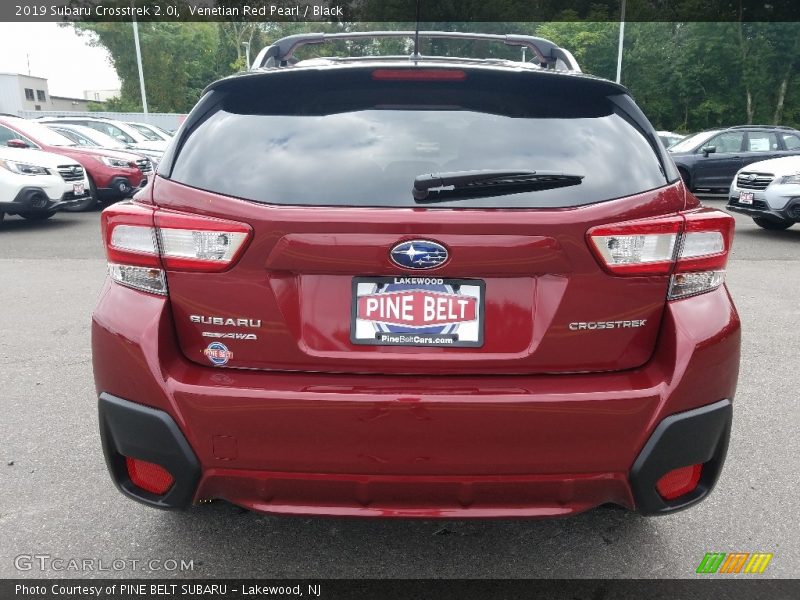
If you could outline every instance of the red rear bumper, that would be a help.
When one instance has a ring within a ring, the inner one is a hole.
[[[458,517],[560,516],[610,502],[652,513],[679,509],[704,497],[720,473],[709,468],[704,493],[673,503],[660,503],[640,485],[631,485],[631,469],[659,423],[669,416],[734,397],[739,361],[739,320],[725,288],[668,305],[654,357],[642,368],[617,373],[523,376],[452,376],[428,377],[260,372],[199,366],[184,359],[177,346],[168,301],[109,283],[104,290],[93,318],[94,372],[98,392],[157,409],[175,421],[197,460],[199,481],[191,480],[183,495],[194,500],[221,498],[254,509],[273,513],[381,516]],[[727,425],[716,425],[700,438],[716,436],[697,455],[697,460],[722,463],[730,419],[727,405]],[[114,427],[105,427],[107,457],[115,480],[126,494],[154,505],[171,506],[132,490],[122,471],[114,468]],[[648,472],[647,481],[660,475]]]

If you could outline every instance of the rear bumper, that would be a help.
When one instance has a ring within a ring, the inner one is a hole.
[[[174,420],[165,413],[102,393],[99,403],[100,427],[105,458],[113,480],[123,494],[150,505],[167,509],[186,508],[195,499],[224,498],[251,509],[274,513],[335,516],[435,516],[441,518],[486,517],[562,517],[606,503],[619,504],[649,515],[666,514],[692,505],[709,494],[722,470],[730,433],[732,404],[727,400],[667,417],[661,422],[637,458],[629,475],[622,473],[586,473],[535,475],[478,475],[394,475],[295,473],[220,468],[207,469],[200,482],[200,464]],[[162,465],[177,479],[166,495],[156,496],[136,487],[128,477],[123,456],[131,456]],[[682,498],[667,503],[655,491],[655,482],[670,469],[697,463],[705,463],[699,487]]]
[[[468,376],[422,377],[273,373],[203,367],[183,359],[176,343],[167,301],[108,283],[93,317],[94,378],[101,397],[101,427],[112,476],[125,494],[161,508],[182,507],[204,499],[221,498],[252,509],[271,513],[364,516],[451,517],[547,517],[568,515],[610,502],[649,514],[663,514],[684,508],[706,497],[719,475],[726,450],[739,361],[739,320],[725,288],[668,305],[658,348],[647,366],[625,372],[542,376]],[[176,486],[163,498],[148,497],[128,482],[118,455],[139,450],[116,439],[149,439],[148,447],[181,448],[189,447],[192,459],[171,462],[175,457],[135,456],[175,468]],[[685,497],[666,503],[654,491],[655,481],[669,469],[699,462],[705,463],[700,486]],[[141,412],[142,405],[151,416],[152,425],[124,416],[127,408]]]

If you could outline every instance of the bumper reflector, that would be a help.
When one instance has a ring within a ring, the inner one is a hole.
[[[162,467],[156,464],[138,459],[126,457],[126,463],[128,474],[132,483],[142,489],[157,495],[162,495],[166,493],[174,483],[174,479],[170,473]]]
[[[660,496],[665,500],[672,500],[684,495],[695,489],[700,479],[702,468],[702,464],[698,464],[679,468],[668,472],[657,481],[656,488]]]

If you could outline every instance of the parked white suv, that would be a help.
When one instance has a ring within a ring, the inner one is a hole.
[[[89,184],[83,167],[72,159],[56,154],[35,150],[0,147],[0,221],[8,214],[16,214],[30,220],[42,220],[51,217],[60,209],[80,202],[89,195]]]
[[[753,218],[756,225],[769,230],[783,230],[800,221],[800,156],[788,156],[758,162],[750,164],[738,171],[731,185],[729,195],[728,210],[745,214]]]

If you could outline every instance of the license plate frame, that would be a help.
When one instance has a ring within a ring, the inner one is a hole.
[[[83,183],[74,183],[73,186],[73,195],[77,197],[79,197],[84,196],[86,192],[85,189],[85,184]]]
[[[351,293],[350,342],[355,345],[372,346],[391,346],[425,348],[434,347],[461,348],[478,348],[484,346],[486,285],[483,279],[463,279],[423,276],[360,276],[353,278]],[[361,319],[358,312],[364,308],[359,302],[360,298],[373,298],[384,294],[395,296],[414,296],[412,303],[419,313],[419,302],[427,302],[426,297],[443,298],[448,310],[447,316],[470,316],[474,314],[476,318],[423,325],[411,325],[385,322],[379,319]],[[458,300],[462,300],[467,304],[461,305]],[[430,331],[441,328],[440,332]]]
[[[751,205],[753,204],[754,197],[754,193],[751,191],[742,191],[739,196],[739,200],[738,200],[740,204]]]

